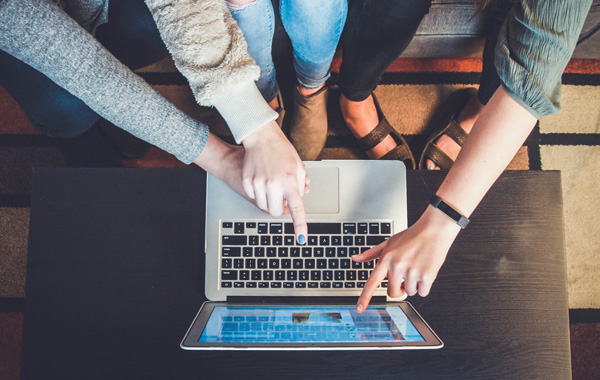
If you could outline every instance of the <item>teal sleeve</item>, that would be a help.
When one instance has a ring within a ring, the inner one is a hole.
[[[560,112],[561,76],[574,50],[585,19],[593,0],[518,0],[509,14],[500,31],[495,51],[495,67],[505,89],[508,94],[537,118]]]

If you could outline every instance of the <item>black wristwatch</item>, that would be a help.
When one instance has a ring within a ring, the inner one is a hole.
[[[467,218],[459,212],[449,205],[436,195],[435,194],[429,199],[429,204],[435,208],[436,208],[443,212],[456,222],[462,229],[465,229],[469,222],[469,219]]]

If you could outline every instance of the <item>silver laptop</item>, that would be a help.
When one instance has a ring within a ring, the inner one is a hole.
[[[363,252],[407,228],[406,169],[401,161],[343,161],[305,162],[311,189],[304,198],[308,227],[307,243],[300,246],[296,241],[290,216],[272,217],[258,209],[219,180],[209,175],[207,179],[206,206],[206,258],[205,291],[208,302],[203,305],[181,344],[183,349],[355,349],[378,348],[440,348],[443,343],[408,302],[393,302],[386,295],[387,280],[383,282],[376,292],[368,309],[362,314],[355,312],[355,304],[375,263],[354,263],[350,257]]]

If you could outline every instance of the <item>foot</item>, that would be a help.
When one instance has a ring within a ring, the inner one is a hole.
[[[379,123],[379,119],[376,108],[371,95],[363,101],[355,102],[348,99],[342,94],[340,97],[340,105],[345,122],[355,137],[359,139],[370,133]],[[376,146],[366,152],[367,156],[372,159],[377,159],[382,157],[398,145],[389,134]]]
[[[307,161],[311,161],[316,160],[324,147],[326,142],[328,125],[327,122],[327,108],[328,88],[323,85],[315,89],[307,89],[300,87],[296,87],[294,93],[294,105],[290,129],[290,140],[297,151],[301,159]]]
[[[470,133],[479,115],[484,107],[479,101],[477,95],[473,95],[469,100],[457,117],[457,121],[462,129],[468,134]],[[445,134],[440,136],[440,137],[433,143],[453,160],[455,160],[460,152],[461,148],[454,140]],[[426,166],[428,170],[440,170],[441,168],[436,165],[432,160],[428,159],[426,161]]]

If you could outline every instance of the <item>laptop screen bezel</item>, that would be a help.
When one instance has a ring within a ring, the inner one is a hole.
[[[399,306],[423,338],[424,342],[409,342],[405,341],[387,342],[347,342],[325,343],[239,343],[213,342],[198,342],[215,307],[222,306],[241,306],[246,307],[250,306],[263,307],[303,307],[320,306],[343,307],[355,307],[355,304],[347,303],[326,304],[320,303],[307,304],[303,303],[295,304],[277,302],[273,303],[218,302],[207,301],[202,306],[181,343],[181,348],[190,350],[215,349],[230,350],[239,349],[270,350],[319,350],[368,349],[431,349],[443,347],[443,343],[431,328],[408,302],[398,302],[372,305],[375,306]]]

